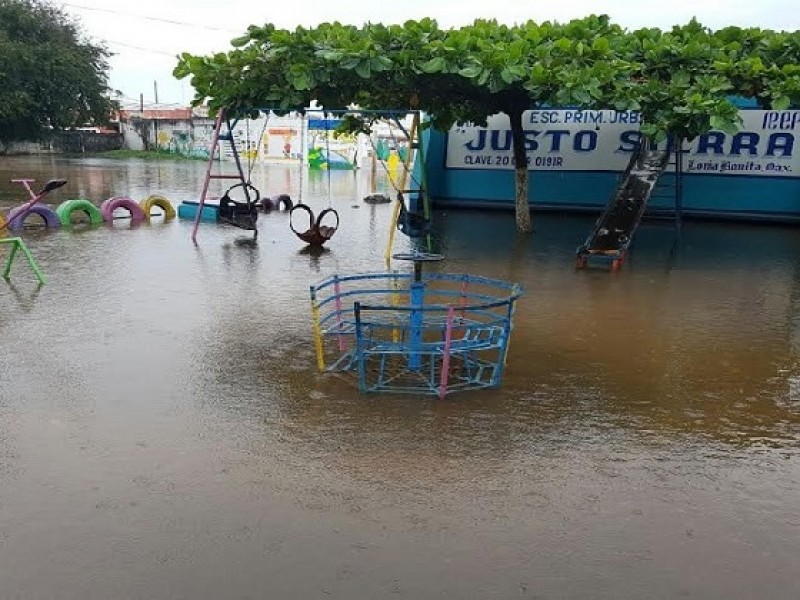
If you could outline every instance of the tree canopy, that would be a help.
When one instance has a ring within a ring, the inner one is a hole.
[[[111,106],[107,91],[108,53],[103,46],[93,44],[84,39],[77,25],[59,9],[38,0],[0,0],[0,142],[37,139],[50,130],[103,122],[108,119]]]
[[[191,76],[196,92],[195,103],[208,102],[212,108],[270,107],[282,111],[305,109],[313,99],[330,109],[356,104],[365,109],[420,109],[428,114],[434,126],[447,130],[453,123],[485,123],[488,116],[503,111],[510,119],[516,170],[517,218],[520,231],[530,230],[527,202],[527,172],[522,115],[525,110],[549,106],[640,111],[643,133],[654,138],[691,139],[712,129],[735,130],[740,120],[732,96],[752,98],[763,107],[781,109],[800,105],[800,33],[729,27],[715,33],[694,20],[666,31],[650,28],[628,31],[606,17],[594,15],[564,23],[525,23],[511,26],[483,19],[461,28],[441,29],[434,20],[409,21],[402,25],[367,24],[360,27],[328,22],[313,28],[279,29],[270,24],[250,27],[245,35],[232,41],[233,49],[208,56],[181,55],[174,74],[179,78]]]
[[[695,21],[664,31],[652,28],[627,31],[604,16],[591,16],[561,24],[527,22],[513,27],[482,19],[462,28],[440,29],[434,20],[409,21],[402,25],[367,24],[360,27],[327,22],[313,28],[279,29],[270,24],[250,27],[245,35],[232,41],[233,49],[209,56],[181,55],[174,74],[179,77],[191,76],[197,103],[209,101],[212,107],[268,107],[303,110],[313,98],[329,108],[342,108],[354,102],[365,108],[423,108],[443,129],[455,122],[485,122],[486,117],[518,103],[527,109],[542,105],[642,111],[648,132],[657,136],[678,131],[691,138],[712,128],[735,126],[730,96],[753,98],[764,108],[783,109],[800,104],[800,33],[731,27],[713,32]],[[706,118],[697,123],[699,106]]]

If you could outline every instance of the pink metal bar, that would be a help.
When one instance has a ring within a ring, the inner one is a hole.
[[[191,236],[192,242],[196,243],[196,238],[199,225],[210,182],[212,176],[211,172],[214,164],[214,158],[218,145],[220,132],[224,117],[224,110],[221,108],[217,115],[214,131],[212,137],[211,147],[209,160],[195,219]]]
[[[442,399],[446,396],[448,386],[450,362],[452,335],[453,324],[455,315],[455,310],[453,306],[449,306],[448,311],[446,328],[445,333],[445,342],[443,354],[442,367],[439,390],[439,398]]]
[[[21,183],[27,190],[31,199],[28,203],[24,204],[14,216],[15,219],[20,218],[23,222],[34,206],[49,192],[45,191],[37,195],[29,185],[37,180],[33,179],[12,179],[11,183]],[[11,220],[10,218],[9,221],[0,225],[0,231],[7,228]]]
[[[336,317],[339,329],[341,330],[343,326],[341,313],[340,283],[337,276],[334,285],[334,291],[336,296],[335,300],[335,304],[337,315]],[[343,335],[340,333],[338,337],[339,347],[340,352],[344,352],[346,349],[346,343]]]
[[[29,184],[37,181],[34,179],[12,179],[11,182],[14,183],[21,183],[26,189],[31,197],[33,197],[36,195],[32,190]]]

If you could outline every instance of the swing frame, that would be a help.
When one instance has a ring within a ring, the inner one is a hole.
[[[321,112],[325,115],[348,115],[364,117],[371,123],[380,118],[392,119],[409,140],[409,150],[403,163],[403,172],[402,185],[397,186],[390,176],[390,181],[398,193],[390,225],[388,242],[385,253],[386,266],[390,268],[395,231],[421,233],[426,239],[428,251],[432,249],[432,238],[429,232],[431,219],[430,200],[427,190],[424,149],[421,132],[421,110],[396,110],[351,108],[343,109],[313,109],[309,107],[295,111],[305,118],[310,110]],[[212,144],[212,156],[218,146],[219,140],[226,138],[230,141],[239,176],[225,175],[211,175],[212,158],[210,160],[191,237],[194,244],[207,191],[209,180],[217,178],[236,178],[246,185],[244,189],[248,204],[251,204],[247,185],[251,185],[252,164],[254,163],[261,145],[260,138],[256,153],[252,160],[248,157],[248,177],[244,176],[233,136],[233,128],[241,117],[237,117],[232,121],[225,108],[221,109],[217,117]],[[410,211],[405,205],[403,193],[415,193],[419,195],[418,201],[422,206],[422,218],[415,221],[428,223],[421,227],[416,227],[410,222],[412,213],[418,215],[419,211]],[[286,108],[252,107],[239,107],[236,111],[239,115],[257,112],[266,112],[265,131],[271,112],[287,113]],[[398,117],[400,113],[414,116],[410,132],[406,130]],[[412,158],[418,155],[420,180],[411,172]],[[418,188],[414,190],[405,190],[409,175]],[[228,134],[221,136],[220,129],[223,118],[227,125]],[[326,143],[330,159],[329,146],[330,130],[326,129]],[[301,169],[300,198],[298,205],[302,205],[302,171]],[[328,169],[329,184],[328,191],[330,203],[330,169]],[[330,236],[338,229],[338,212],[337,223]],[[304,155],[300,165],[306,164]],[[388,168],[382,163],[387,172]]]

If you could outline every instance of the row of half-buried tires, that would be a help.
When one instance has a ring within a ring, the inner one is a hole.
[[[33,223],[29,219],[38,217],[47,228],[56,228],[60,226],[68,226],[73,224],[75,215],[80,215],[84,217],[85,222],[94,225],[115,220],[115,212],[122,210],[127,212],[131,221],[136,222],[149,221],[155,208],[160,209],[165,220],[173,219],[176,215],[175,209],[168,199],[160,195],[151,195],[138,203],[126,196],[115,196],[107,199],[98,207],[88,200],[84,199],[67,200],[59,205],[55,210],[44,204],[36,204],[26,211],[24,206],[13,209],[4,217],[0,213],[0,226],[7,221],[9,230],[22,229],[27,224]]]

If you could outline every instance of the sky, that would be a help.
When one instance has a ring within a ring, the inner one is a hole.
[[[627,27],[669,27],[695,18],[714,30],[728,25],[751,26],[781,30],[800,30],[800,0],[561,0],[554,2],[531,0],[340,0],[303,0],[294,11],[290,2],[238,0],[138,0],[134,3],[113,3],[105,0],[52,1],[82,25],[83,33],[94,42],[103,42],[113,54],[110,60],[110,87],[121,92],[124,100],[138,102],[141,94],[147,106],[157,102],[188,105],[195,93],[187,80],[178,81],[171,75],[179,53],[208,54],[231,49],[230,40],[242,34],[249,25],[270,22],[281,28],[316,25],[330,20],[359,25],[367,22],[400,23],[410,19],[435,18],[441,27],[456,27],[470,23],[477,18],[491,18],[510,24],[532,20],[564,21],[592,14],[609,14],[613,21]]]

